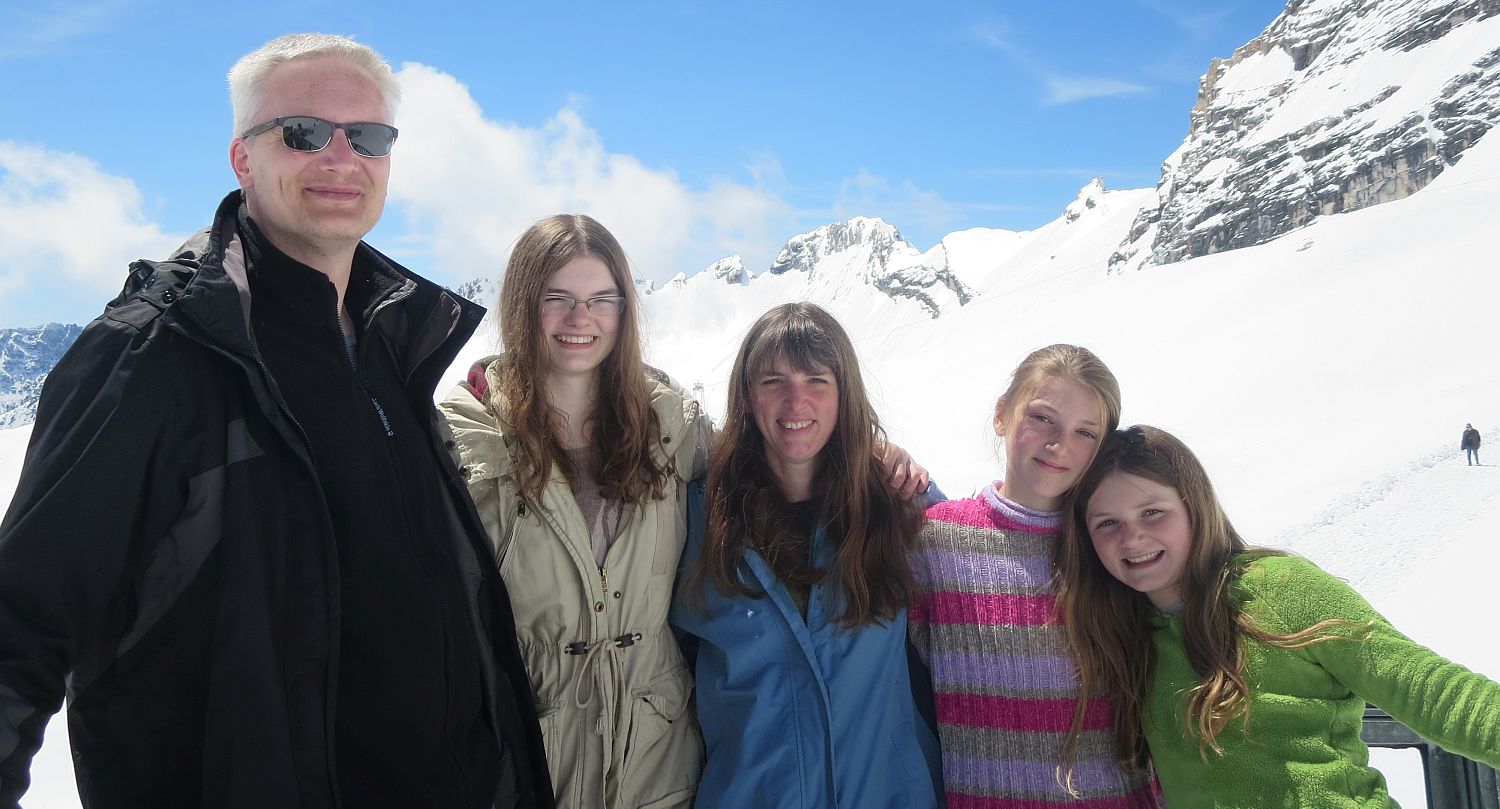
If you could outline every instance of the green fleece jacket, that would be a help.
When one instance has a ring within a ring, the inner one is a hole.
[[[1296,632],[1331,617],[1371,626],[1367,631],[1339,629],[1336,634],[1363,638],[1330,640],[1294,651],[1245,638],[1245,679],[1252,692],[1248,727],[1234,720],[1218,736],[1224,754],[1201,757],[1197,739],[1184,732],[1187,692],[1199,681],[1185,657],[1180,618],[1164,615],[1154,637],[1159,659],[1143,725],[1166,798],[1173,809],[1248,807],[1395,807],[1382,776],[1368,765],[1368,749],[1359,737],[1366,700],[1448,750],[1500,768],[1500,683],[1451,662],[1398,632],[1348,585],[1302,558],[1271,556],[1250,560],[1235,592],[1245,611],[1261,629],[1274,633]]]

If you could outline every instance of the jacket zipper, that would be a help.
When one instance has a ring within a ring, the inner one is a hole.
[[[324,506],[323,518],[331,544],[333,535],[331,515],[328,510],[327,499],[318,480],[316,468],[311,455],[311,443],[305,429],[295,417],[274,381],[268,367],[257,350],[248,355],[232,351],[213,339],[212,333],[185,308],[179,306],[175,311],[201,334],[200,343],[231,358],[246,357],[254,361],[262,376],[266,389],[284,417],[302,439],[302,446],[298,448]],[[333,716],[338,697],[336,682],[338,664],[333,649],[338,645],[339,633],[334,616],[339,615],[339,604],[329,603],[329,615],[333,624],[328,627],[330,641],[328,675],[324,685],[327,702],[324,713],[326,739],[325,750],[328,759],[326,776],[335,809],[344,805],[337,780],[334,743],[335,733]]]

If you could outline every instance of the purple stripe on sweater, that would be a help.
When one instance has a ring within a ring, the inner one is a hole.
[[[971,794],[988,794],[998,796],[1013,796],[1066,798],[1067,794],[1058,783],[1059,772],[1057,763],[1007,759],[978,758],[945,752],[943,757],[944,779],[950,788]],[[1102,759],[1091,759],[1078,762],[1073,766],[1072,783],[1074,789],[1084,795],[1107,792],[1125,793],[1122,776],[1113,761]]]
[[[1047,585],[1052,577],[1051,559],[1046,556],[1012,556],[948,548],[927,548],[921,554],[933,583],[963,582],[990,588],[1028,584],[1038,586]]]
[[[1045,512],[1031,509],[1016,503],[1004,497],[999,491],[1000,482],[989,484],[982,492],[981,496],[988,506],[1005,522],[1032,530],[1049,531],[1060,531],[1062,523],[1061,511]]]
[[[1072,692],[1077,686],[1074,662],[1067,656],[1029,656],[933,651],[930,664],[934,686],[956,686],[975,685],[993,688],[1002,687],[1009,691]],[[957,690],[953,688],[941,688],[946,691]]]

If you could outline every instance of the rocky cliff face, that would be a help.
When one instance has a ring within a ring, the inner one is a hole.
[[[1293,0],[1265,32],[1224,61],[1214,60],[1202,80],[1187,139],[1164,163],[1156,204],[1144,208],[1109,265],[1113,272],[1169,262],[1265,242],[1322,216],[1400,199],[1418,191],[1456,161],[1500,120],[1500,0]]]
[[[53,324],[32,328],[0,329],[0,429],[30,424],[35,418],[37,404],[43,384],[50,370],[77,338],[82,329],[77,325]]]

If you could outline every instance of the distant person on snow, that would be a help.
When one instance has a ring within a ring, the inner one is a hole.
[[[278,38],[240,59],[229,73],[234,129],[227,156],[240,186],[220,203],[211,225],[165,262],[136,261],[121,295],[86,328],[47,379],[18,488],[0,528],[0,809],[17,807],[45,726],[67,694],[69,733],[83,805],[98,807],[508,807],[551,807],[552,799],[542,740],[506,594],[480,523],[437,433],[434,384],[480,321],[483,310],[399,266],[361,241],[381,216],[389,174],[399,87],[390,67],[371,49],[342,37],[301,33]]]
[[[1139,773],[1155,769],[1171,809],[1258,807],[1395,807],[1381,773],[1368,766],[1368,750],[1359,733],[1367,701],[1446,749],[1500,767],[1500,684],[1437,655],[1399,632],[1347,584],[1301,557],[1246,545],[1226,516],[1201,463],[1182,442],[1160,429],[1138,426],[1112,434],[1065,504],[1064,540],[1060,548],[1059,610],[1077,660],[1081,692],[1110,702],[1114,721],[1111,748],[1116,761]],[[1090,721],[1080,704],[1064,747],[1075,754],[1063,773],[1075,783],[1089,775],[1079,742]]]
[[[1478,452],[1481,442],[1480,432],[1471,424],[1467,424],[1462,436],[1461,449],[1465,450],[1468,465],[1481,465],[1479,461]]]

